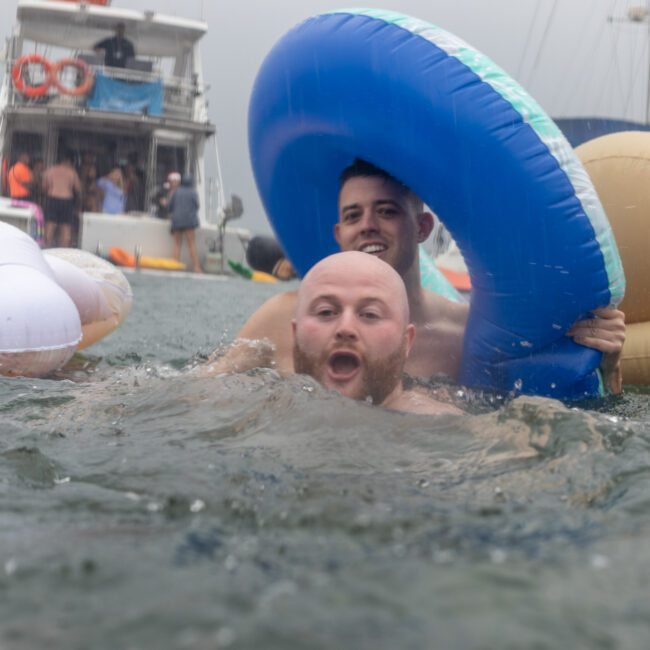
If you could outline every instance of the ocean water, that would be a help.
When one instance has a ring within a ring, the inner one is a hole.
[[[210,379],[195,378],[187,371],[217,346],[228,342],[252,310],[281,287],[238,280],[193,280],[133,274],[134,310],[119,331],[76,358],[52,380],[0,380],[0,649],[9,650],[42,648],[143,650],[152,648],[315,649],[639,649],[648,647],[650,634],[650,391],[628,389],[622,397],[576,406],[539,398],[501,399],[439,384],[468,414],[434,418],[388,412],[329,393],[307,378],[283,379],[270,370]]]

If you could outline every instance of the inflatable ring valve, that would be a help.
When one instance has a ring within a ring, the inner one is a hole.
[[[26,97],[31,98],[36,98],[44,96],[47,93],[52,81],[52,65],[44,56],[37,54],[30,54],[22,56],[16,60],[13,66],[11,75],[13,84],[17,91]],[[28,85],[23,78],[23,68],[29,64],[38,64],[42,66],[45,74],[45,81],[37,86]]]
[[[327,13],[304,21],[281,39],[264,60],[254,85],[249,108],[249,149],[257,187],[279,242],[300,275],[337,248],[332,231],[337,218],[338,176],[357,157],[381,167],[412,189],[440,218],[455,239],[467,263],[473,290],[459,378],[466,385],[573,399],[602,394],[598,371],[601,353],[576,344],[565,335],[573,323],[600,306],[617,305],[624,293],[624,275],[609,223],[586,172],[556,125],[518,84],[482,54],[453,35],[429,23],[389,11],[362,9]]]

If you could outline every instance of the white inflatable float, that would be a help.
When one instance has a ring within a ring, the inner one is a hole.
[[[33,239],[15,227],[0,222],[0,375],[37,377],[46,375],[63,366],[78,349],[85,348],[116,329],[127,316],[132,303],[132,293],[127,280],[113,265],[89,253],[72,249],[53,249],[44,254]]]

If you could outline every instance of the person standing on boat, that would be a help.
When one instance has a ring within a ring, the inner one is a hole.
[[[22,201],[30,201],[32,196],[33,180],[33,175],[30,166],[30,155],[24,151],[19,153],[18,157],[14,165],[10,169],[8,173],[9,191],[9,196],[13,199],[18,199]]]
[[[125,204],[124,181],[120,167],[114,167],[108,174],[97,181],[97,185],[103,194],[102,207],[102,212],[109,214],[123,214],[125,210]]]
[[[97,169],[95,163],[91,163],[81,166],[80,177],[82,184],[82,211],[96,213],[101,211],[102,207],[102,192],[98,186],[97,182]]]
[[[78,175],[72,164],[72,158],[68,152],[61,154],[59,163],[46,169],[43,175],[43,190],[46,198],[45,217],[45,243],[46,247],[56,246],[69,247],[72,239],[72,228],[75,217],[76,204],[75,199],[79,203],[81,196],[81,183]]]
[[[115,36],[104,39],[95,44],[93,48],[98,55],[104,54],[104,65],[108,67],[124,68],[128,59],[135,57],[135,52],[133,44],[124,36],[126,27],[124,23],[120,22],[115,27]]]
[[[202,272],[196,249],[195,230],[199,226],[198,215],[199,201],[197,193],[193,185],[193,176],[185,175],[181,181],[181,185],[174,190],[169,202],[169,209],[171,216],[171,230],[174,240],[173,257],[179,262],[183,237],[186,239],[194,272],[198,273]]]

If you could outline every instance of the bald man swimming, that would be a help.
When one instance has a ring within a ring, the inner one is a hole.
[[[403,387],[403,369],[415,336],[415,326],[410,322],[408,300],[403,280],[394,269],[382,261],[365,253],[350,251],[329,256],[314,266],[304,278],[298,290],[295,317],[292,323],[294,337],[293,358],[295,372],[312,376],[323,385],[353,399],[370,401],[374,404],[395,410],[430,414],[462,412],[452,406],[432,399],[419,392],[405,391]]]

